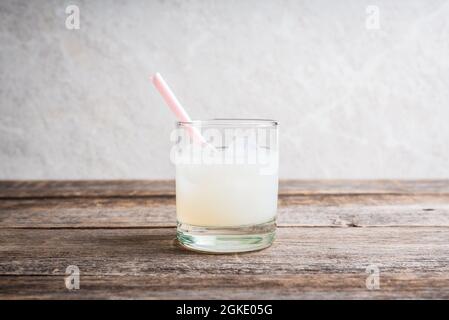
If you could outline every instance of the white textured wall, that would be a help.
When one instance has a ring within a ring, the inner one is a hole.
[[[88,1],[0,0],[0,179],[161,178],[172,178],[174,170],[168,159],[170,143],[168,138],[174,119],[148,81],[148,75],[159,70],[170,83],[194,118],[229,117],[275,118],[281,121],[281,177],[304,178],[449,178],[449,2],[440,0],[397,1],[263,1],[259,0],[210,1]],[[65,29],[65,6],[76,3],[81,11],[81,30]],[[365,26],[367,5],[378,5],[380,12],[380,30],[368,30]]]

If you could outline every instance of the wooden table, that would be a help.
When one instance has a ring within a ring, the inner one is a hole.
[[[272,247],[258,252],[226,255],[209,255],[192,252],[180,248],[175,241],[175,210],[174,183],[170,181],[120,181],[0,182],[0,299],[35,298],[89,298],[211,299],[220,298],[254,299],[315,298],[449,298],[449,181],[281,181],[277,238]],[[80,290],[68,290],[63,282],[68,265],[77,265],[81,271]],[[380,289],[366,285],[368,265],[379,270]]]

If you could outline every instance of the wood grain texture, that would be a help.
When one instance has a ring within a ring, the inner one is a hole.
[[[186,299],[217,298],[268,299],[279,298],[346,298],[449,298],[449,181],[282,181],[279,202],[279,226],[275,243],[269,249],[245,254],[215,255],[198,254],[180,248],[175,241],[175,205],[173,181],[102,181],[0,182],[0,299],[39,298],[89,299],[98,298]],[[81,270],[81,291],[68,291],[64,285],[65,267],[76,264]],[[366,266],[376,264],[380,269],[381,289],[372,291],[365,288]]]
[[[0,198],[28,198],[33,197],[44,198],[55,197],[59,198],[64,197],[138,197],[161,196],[175,196],[175,183],[171,180],[116,180],[106,181],[102,180],[94,181],[56,181],[0,181]],[[354,180],[280,180],[279,195],[335,194],[449,194],[449,180],[362,180],[358,181]]]
[[[449,277],[447,273],[416,273],[412,274],[402,273],[381,273],[380,290],[367,290],[365,286],[366,273],[360,271],[360,274],[311,274],[281,275],[274,277],[262,275],[240,275],[236,276],[222,275],[177,276],[167,275],[149,275],[119,276],[115,275],[95,276],[89,276],[81,274],[80,290],[67,290],[64,285],[64,276],[60,275],[50,276],[0,276],[0,299],[152,299],[296,299],[395,299],[399,298],[408,299],[449,299],[449,291],[447,287]]]
[[[169,195],[174,196],[175,192],[175,185],[174,181],[168,180],[134,180],[128,181],[118,180],[104,181],[106,180],[80,181],[61,181],[55,180],[53,181],[0,181],[0,198],[51,198],[74,197],[136,197],[159,196],[165,196]]]
[[[184,275],[225,274],[233,275],[248,274],[282,275],[290,274],[331,273],[363,273],[368,264],[376,264],[386,272],[449,272],[449,228],[401,228],[399,233],[396,228],[295,228],[278,228],[276,243],[268,249],[251,253],[227,255],[210,255],[197,253],[185,250],[177,245],[174,228],[138,229],[28,230],[0,230],[1,255],[0,262],[0,275],[46,275],[63,274],[67,265],[77,265],[85,275],[109,275],[163,274]]]
[[[327,226],[331,227],[342,226],[449,226],[449,195],[388,195],[383,194],[363,195],[295,195],[283,196],[279,197],[278,216],[278,226]],[[174,227],[176,222],[175,197],[156,197],[106,198],[90,198],[6,199],[0,200],[0,228],[118,228],[122,227],[131,228]]]

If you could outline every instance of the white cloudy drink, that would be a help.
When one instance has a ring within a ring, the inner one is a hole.
[[[270,120],[235,120],[223,119],[219,120],[198,121],[178,123],[178,133],[171,136],[176,143],[176,147],[171,155],[175,155],[176,175],[176,206],[178,226],[178,239],[183,246],[193,249],[210,252],[235,252],[257,250],[268,246],[274,241],[278,190],[278,169],[277,122]]]
[[[276,216],[278,189],[278,172],[264,172],[265,165],[258,164],[234,163],[232,164],[177,164],[176,169],[176,208],[178,221],[189,225],[209,227],[229,227],[262,224],[273,220]],[[271,164],[277,168],[277,152],[273,152],[269,157]]]

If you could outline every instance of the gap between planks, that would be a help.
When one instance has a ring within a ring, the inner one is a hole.
[[[177,226],[169,225],[158,225],[156,226],[122,226],[124,227],[116,226],[60,226],[62,227],[54,226],[42,226],[38,227],[10,226],[6,227],[0,226],[0,230],[122,230],[142,230],[149,229],[147,230],[156,229],[175,229]],[[346,228],[415,228],[449,228],[449,225],[359,225],[310,225],[292,224],[287,225],[278,225],[277,228]]]
[[[18,181],[0,181],[0,198],[47,198],[54,197],[107,197],[174,196],[175,192],[175,180],[86,180],[70,181],[66,180],[56,181]],[[444,180],[279,180],[279,195],[339,194],[445,194],[449,194],[449,180]]]

